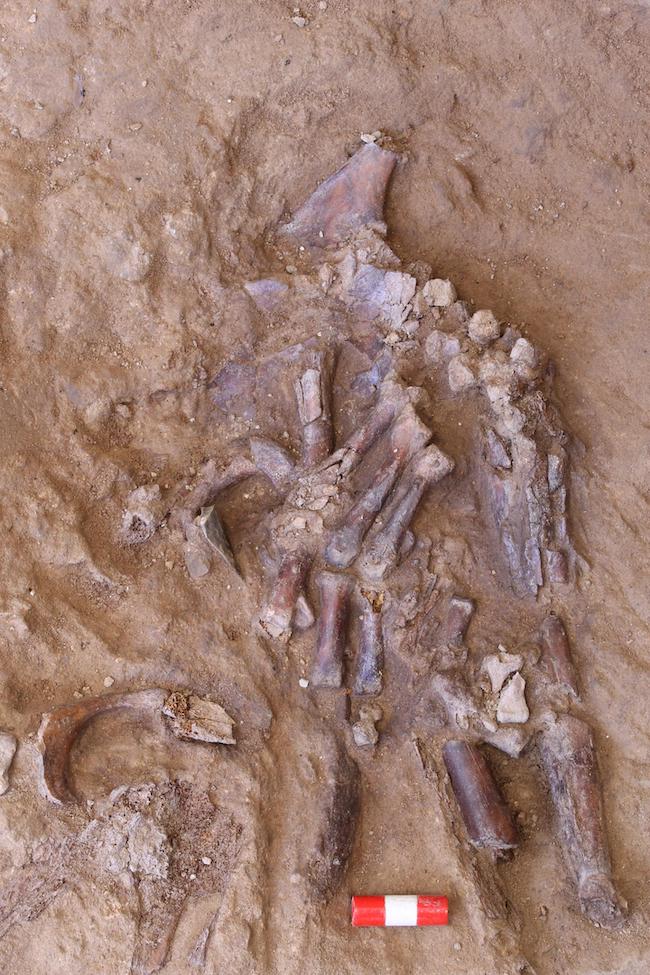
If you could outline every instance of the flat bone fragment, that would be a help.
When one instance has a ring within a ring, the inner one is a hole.
[[[214,505],[202,508],[196,519],[196,523],[209,544],[220,556],[237,574],[241,575],[230,543],[220,517]]]
[[[42,773],[45,795],[51,801],[56,803],[73,802],[77,799],[69,778],[68,764],[70,751],[78,735],[97,715],[124,710],[151,712],[160,710],[168,693],[160,688],[137,692],[109,694],[83,700],[76,704],[63,706],[44,714],[38,732],[38,740],[41,751]]]
[[[575,672],[571,658],[571,653],[568,638],[562,621],[556,616],[552,614],[547,617],[542,625],[540,634],[544,658],[550,666],[555,683],[572,693],[575,697],[579,697],[579,691]]]
[[[478,747],[461,740],[450,740],[443,747],[443,757],[460,810],[471,842],[476,847],[502,851],[513,849],[518,845],[517,832],[504,800],[493,777],[486,759]]]
[[[332,532],[324,555],[329,564],[339,568],[347,568],[358,555],[364,538],[385,502],[399,475],[401,469],[415,453],[427,444],[431,436],[430,431],[417,417],[412,407],[408,406],[395,420],[387,437],[385,456],[370,485],[348,511],[339,527]]]
[[[452,646],[458,646],[462,644],[474,612],[475,604],[471,599],[453,595],[450,601],[447,616],[443,625],[440,643]]]
[[[363,577],[371,581],[380,581],[397,562],[402,541],[423,495],[427,488],[438,482],[453,469],[454,463],[434,444],[419,453],[404,470],[389,502],[366,539],[358,564]]]
[[[289,453],[280,446],[272,441],[261,437],[250,437],[250,443],[251,455],[257,469],[269,479],[275,488],[281,491],[289,484],[295,473],[295,464]]]
[[[520,673],[516,673],[501,691],[497,708],[497,721],[501,724],[522,724],[527,722],[529,717],[529,709],[526,702],[525,695],[526,682]]]
[[[377,695],[381,693],[383,685],[383,678],[382,674],[384,658],[384,651],[382,617],[381,606],[368,594],[362,592],[357,600],[359,615],[359,642],[356,665],[356,672],[354,684],[354,693],[358,695]]]
[[[518,654],[510,654],[505,649],[500,646],[498,654],[491,654],[485,657],[482,664],[482,668],[488,675],[490,679],[491,687],[493,693],[498,694],[501,690],[505,682],[511,674],[515,673],[520,670],[524,663],[522,655]]]
[[[0,732],[0,795],[4,795],[8,790],[10,785],[9,778],[9,772],[17,747],[17,739],[11,734],[7,732]]]
[[[303,590],[308,564],[307,556],[300,552],[289,552],[282,556],[270,597],[260,616],[259,623],[264,632],[271,638],[286,642],[290,639],[297,602]]]
[[[582,911],[594,923],[606,928],[618,928],[623,921],[626,905],[617,895],[611,878],[611,865],[602,802],[602,794],[592,733],[588,725],[572,715],[562,715],[538,737],[538,747],[555,808],[560,835],[566,856],[576,881]]]
[[[311,250],[331,247],[341,243],[364,228],[383,229],[383,210],[387,186],[397,159],[396,154],[379,148],[374,144],[367,144],[354,155],[338,172],[326,179],[295,214],[292,220],[280,233]]]
[[[343,674],[343,659],[347,636],[347,624],[349,608],[351,581],[348,576],[323,571],[318,576],[316,581],[320,592],[320,612],[318,627],[317,643],[311,679],[312,686],[336,688],[341,687]]]
[[[181,739],[211,743],[234,744],[233,729],[234,721],[219,704],[201,698],[196,695],[174,692],[165,700],[161,712],[170,719],[170,727],[175,736]]]

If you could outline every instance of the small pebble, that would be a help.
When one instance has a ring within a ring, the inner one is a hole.
[[[461,944],[462,943],[456,942],[453,945],[453,949],[456,951],[460,951],[462,947]]]
[[[114,684],[115,680],[112,676],[106,676],[103,681],[103,685],[107,688],[112,686]]]
[[[213,860],[209,857],[205,856],[201,858],[201,860],[202,864],[206,865],[206,866],[211,864]]]
[[[32,24],[36,23],[37,19],[37,13],[34,11],[30,16],[27,21]]]
[[[500,334],[500,327],[498,322],[491,310],[478,310],[471,318],[468,324],[468,334],[471,339],[481,345],[486,345],[499,338]]]
[[[298,15],[291,17],[291,20],[294,25],[300,28],[302,28],[306,26],[308,22],[306,18],[301,15]]]
[[[305,678],[300,678],[298,682],[300,687],[305,689],[308,688],[309,684],[309,680]]]

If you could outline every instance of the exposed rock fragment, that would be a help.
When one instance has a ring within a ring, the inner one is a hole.
[[[476,378],[470,364],[471,361],[468,356],[464,354],[460,354],[451,359],[448,366],[448,379],[450,388],[452,392],[458,392],[470,388],[476,384]]]
[[[503,724],[509,723],[518,724],[525,723],[529,717],[529,711],[525,697],[525,691],[526,683],[522,675],[517,672],[501,692],[497,709],[497,720]]]
[[[184,694],[174,691],[165,701],[162,708],[162,713],[171,719],[171,730],[179,739],[198,741],[209,743],[234,744],[233,729],[233,720],[220,705],[192,694]]]
[[[148,540],[155,532],[161,522],[161,492],[158,484],[151,484],[142,486],[134,490],[127,496],[125,509],[122,520],[121,533],[125,543],[132,545],[139,544]]]
[[[487,345],[499,338],[500,334],[500,327],[498,322],[491,310],[478,310],[471,318],[467,326],[469,337],[479,345]]]
[[[450,307],[456,300],[456,290],[451,281],[444,279],[433,279],[426,282],[422,290],[422,295],[430,307]]]
[[[379,733],[375,725],[383,716],[382,709],[376,705],[370,706],[362,706],[359,711],[359,718],[352,726],[352,732],[355,744],[361,747],[374,747],[377,743],[379,739]]]
[[[9,733],[5,732],[0,732],[0,795],[4,795],[9,790],[9,779],[8,775],[17,747],[17,739]]]

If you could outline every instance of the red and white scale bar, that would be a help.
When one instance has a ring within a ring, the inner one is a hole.
[[[444,896],[410,895],[380,895],[378,896],[353,896],[351,908],[353,926],[428,926],[448,924],[448,899]]]

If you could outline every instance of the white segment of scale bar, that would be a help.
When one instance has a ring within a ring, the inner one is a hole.
[[[417,926],[417,915],[418,899],[417,895],[385,895],[385,926]]]

